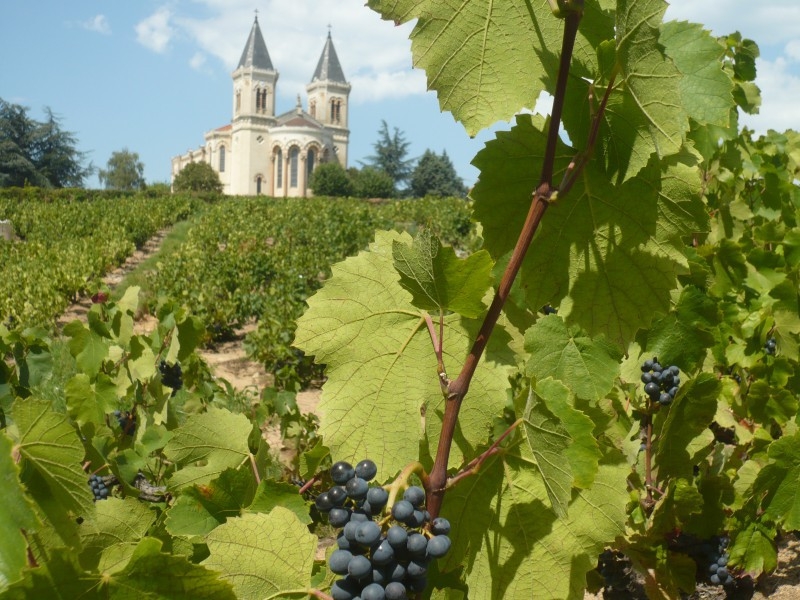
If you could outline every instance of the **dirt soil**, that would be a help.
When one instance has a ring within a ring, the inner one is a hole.
[[[702,585],[686,600],[800,600],[800,534],[790,534],[779,540],[778,567],[775,572],[759,579],[755,586],[745,586],[731,593],[727,593],[720,587]],[[202,350],[201,354],[211,367],[216,377],[226,379],[236,390],[257,395],[271,382],[271,376],[265,372],[261,364],[248,359],[243,347],[244,336],[256,326],[249,325],[236,333],[232,340],[219,344],[215,348]],[[138,250],[120,267],[109,273],[102,281],[111,288],[118,285],[125,275],[158,250],[167,231],[161,231]],[[265,427],[265,438],[283,462],[290,462],[292,449],[282,445],[279,431],[276,426]],[[91,299],[86,296],[71,306],[58,321],[60,327],[77,318],[85,320],[85,316],[91,306]],[[297,393],[297,403],[303,413],[315,412],[322,390],[312,389]],[[595,594],[586,593],[583,600],[649,600],[642,593],[633,590],[621,596],[617,593],[612,596],[602,592]],[[148,333],[157,326],[156,318],[143,314],[134,326],[137,333]]]

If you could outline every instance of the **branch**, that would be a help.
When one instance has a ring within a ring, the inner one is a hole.
[[[427,507],[433,519],[437,517],[442,504],[447,478],[447,467],[453,438],[461,405],[467,393],[479,361],[483,353],[536,231],[547,208],[556,196],[552,187],[552,179],[559,128],[574,45],[582,13],[578,10],[568,14],[564,20],[564,33],[552,113],[548,128],[547,144],[541,172],[540,182],[533,194],[530,208],[521,232],[487,314],[458,377],[449,384],[441,433],[434,464],[429,479]]]
[[[460,480],[472,475],[477,474],[484,462],[490,457],[500,452],[499,446],[506,437],[524,421],[521,418],[516,421],[483,453],[474,459],[459,473],[447,481],[446,488],[450,488],[456,485]]]

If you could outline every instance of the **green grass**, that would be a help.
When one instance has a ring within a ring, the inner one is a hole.
[[[150,280],[147,274],[157,269],[158,262],[174,253],[185,243],[188,233],[196,220],[192,218],[175,224],[162,241],[159,250],[152,255],[124,277],[122,281],[111,291],[111,298],[115,302],[122,298],[128,288],[138,285],[141,289],[139,308],[141,309],[148,305],[150,299],[154,297],[156,292],[150,288]]]

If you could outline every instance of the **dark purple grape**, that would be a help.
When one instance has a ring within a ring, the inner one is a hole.
[[[351,550],[351,544],[352,540],[348,540],[345,536],[343,531],[341,530],[337,536],[337,545],[339,549],[346,550]]]
[[[356,532],[358,528],[361,523],[357,521],[352,520],[352,514],[351,519],[345,524],[341,533],[350,543],[354,543],[356,540]]]
[[[355,471],[352,465],[344,461],[338,461],[330,468],[331,477],[336,484],[345,485],[348,480],[355,476]]]
[[[642,372],[647,372],[652,370],[653,365],[653,361],[649,359],[645,360],[641,368]]]
[[[333,507],[328,514],[329,523],[335,528],[344,527],[350,519],[351,511],[345,508]]]
[[[414,508],[418,508],[424,505],[425,499],[425,492],[421,487],[417,486],[409,486],[405,491],[403,495],[403,499],[411,503]]]
[[[450,521],[449,521],[443,517],[436,517],[431,524],[431,532],[435,535],[447,535],[450,531]]]
[[[426,511],[414,510],[412,514],[404,523],[411,528],[418,528],[423,526],[427,520],[425,514],[426,516]]]
[[[364,546],[371,546],[379,540],[381,536],[381,527],[373,521],[367,521],[359,524],[355,532],[355,538],[358,543]]]
[[[641,375],[641,380],[643,384],[647,384],[652,382],[653,380],[653,376],[650,372],[646,372]]]
[[[360,556],[355,556],[348,562],[348,573],[354,578],[361,579],[372,573],[372,566],[370,560],[362,555]]]
[[[385,592],[383,587],[377,583],[371,583],[365,586],[361,592],[361,600],[385,600]]]
[[[652,382],[645,385],[644,390],[646,394],[652,398],[658,396],[660,389],[659,384]]]
[[[383,540],[371,554],[373,563],[377,565],[387,565],[392,561],[395,555],[394,549],[388,541],[389,540]]]
[[[399,501],[395,503],[392,509],[392,516],[398,521],[403,522],[407,519],[412,516],[414,511],[414,507],[410,501],[404,499]]]
[[[659,396],[658,400],[660,404],[665,406],[670,404],[671,403],[673,398],[670,394],[662,392]]]
[[[317,496],[315,500],[315,507],[322,512],[328,512],[334,505],[330,500],[328,492],[323,492]]]
[[[343,506],[347,498],[347,493],[344,487],[340,486],[334,486],[327,492],[330,502],[335,506]]]
[[[347,495],[354,500],[362,500],[366,498],[369,487],[367,481],[359,477],[354,477],[346,482],[345,488]]]
[[[444,535],[436,535],[428,541],[426,552],[427,555],[432,558],[441,558],[447,554],[451,546],[451,541],[448,536],[443,534]]]
[[[421,557],[425,555],[428,541],[426,537],[419,533],[413,533],[408,536],[406,546],[411,556]]]
[[[394,525],[387,530],[386,539],[392,547],[396,549],[405,548],[408,538],[408,534],[405,528],[398,525]]]
[[[334,600],[353,600],[353,598],[357,597],[361,589],[360,585],[349,577],[338,580],[332,585],[331,591],[331,595]]]
[[[366,500],[373,512],[380,512],[386,504],[388,500],[388,492],[384,489],[380,487],[371,487],[367,493]]]
[[[407,594],[405,586],[401,582],[393,581],[388,584],[385,588],[385,600],[404,600],[407,598]]]
[[[377,465],[372,460],[366,459],[358,463],[355,468],[355,475],[367,481],[371,481],[377,475]]]
[[[328,563],[330,570],[334,573],[340,575],[346,575],[348,572],[348,565],[353,556],[350,551],[340,549],[333,552],[329,558]]]

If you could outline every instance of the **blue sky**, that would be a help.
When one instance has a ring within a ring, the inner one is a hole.
[[[274,65],[279,72],[277,113],[293,108],[298,92],[305,101],[305,88],[323,47],[329,24],[344,73],[352,85],[350,165],[356,165],[370,155],[382,120],[399,129],[410,143],[410,157],[419,156],[424,150],[447,151],[464,181],[472,186],[479,173],[469,162],[503,123],[470,139],[449,113],[441,113],[434,93],[426,91],[424,73],[411,68],[410,41],[411,24],[396,28],[363,5],[364,0],[150,0],[115,2],[102,0],[7,0],[2,8],[3,33],[0,37],[0,98],[28,107],[33,118],[42,119],[44,108],[50,106],[96,167],[104,167],[112,152],[124,148],[139,153],[148,182],[169,181],[171,157],[202,145],[204,131],[230,123],[232,104],[231,72],[238,60],[252,24],[255,8]],[[760,44],[759,83],[763,97],[762,113],[743,122],[757,131],[800,129],[800,5],[797,0],[676,0],[668,9],[667,18],[700,22],[719,36],[736,30]],[[87,185],[98,186],[94,176]]]

